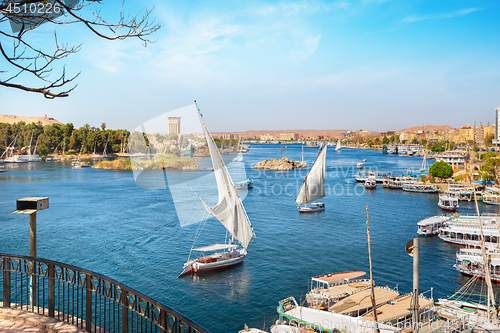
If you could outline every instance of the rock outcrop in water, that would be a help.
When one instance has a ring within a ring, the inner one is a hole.
[[[284,156],[281,160],[277,159],[265,160],[256,164],[256,165],[251,168],[267,170],[284,171],[292,170],[293,169],[306,168],[308,164],[290,160]]]

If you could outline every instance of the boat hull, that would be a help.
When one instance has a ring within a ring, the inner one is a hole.
[[[299,213],[311,213],[315,212],[324,211],[325,209],[325,204],[321,203],[320,203],[309,206],[303,206],[298,208]]]
[[[241,264],[246,256],[246,252],[240,253],[238,257],[220,260],[218,260],[215,262],[205,263],[199,262],[199,259],[195,260],[188,261],[184,266],[184,270],[178,277],[184,276],[188,274],[195,274],[215,270],[219,270],[228,268],[236,265]]]

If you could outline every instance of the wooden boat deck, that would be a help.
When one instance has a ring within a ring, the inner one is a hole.
[[[409,294],[400,297],[386,304],[381,305],[377,309],[377,320],[380,322],[385,322],[399,318],[401,318],[411,314],[410,303],[413,295]],[[419,303],[420,309],[426,308],[434,303],[430,300],[425,298],[419,297]],[[373,321],[373,310],[371,310],[361,317],[367,320]],[[375,295],[378,304],[377,295]]]
[[[356,291],[367,287],[371,285],[369,281],[361,281],[363,282],[358,282],[343,284],[335,286],[332,286],[327,289],[321,291],[325,294],[332,297],[339,296],[345,294],[351,294]]]
[[[328,310],[340,314],[344,314],[365,309],[371,307],[371,289],[367,289],[347,297],[331,306]],[[375,298],[377,303],[376,305],[382,304],[399,296],[398,292],[386,288],[376,287],[374,288]]]

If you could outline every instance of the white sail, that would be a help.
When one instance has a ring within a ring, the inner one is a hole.
[[[335,149],[336,151],[340,150],[341,147],[340,138],[337,142],[336,148]]]
[[[223,161],[220,153],[216,145],[203,120],[203,116],[199,113],[202,125],[210,152],[213,167],[218,189],[219,196],[217,205],[213,207],[209,207],[203,202],[207,211],[223,224],[230,234],[240,242],[245,249],[246,249],[253,235],[253,230],[245,210],[228,171]]]
[[[303,183],[295,200],[298,205],[300,206],[321,198],[325,197],[325,175],[326,155],[327,147],[326,145],[318,155],[314,163],[306,177]]]

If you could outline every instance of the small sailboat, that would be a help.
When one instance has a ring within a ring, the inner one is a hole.
[[[94,159],[101,159],[104,157],[101,155],[96,154],[96,141],[94,141],[94,151],[91,158]]]
[[[298,205],[298,209],[300,213],[307,213],[325,210],[325,203],[312,203],[309,207],[307,204],[324,197],[325,195],[325,178],[326,158],[327,146],[324,146],[319,153],[309,172],[305,177],[304,181],[295,200]]]
[[[77,161],[73,161],[72,164],[72,168],[85,168],[90,167],[90,163],[88,162],[81,162],[80,159],[83,147],[83,145],[79,154],[78,159]]]
[[[340,138],[337,142],[337,144],[335,150],[336,151],[340,151],[341,145]]]
[[[199,248],[191,249],[202,254],[202,256],[196,259],[189,260],[183,265],[183,270],[179,277],[190,273],[195,273],[210,270],[225,268],[236,265],[242,262],[246,256],[246,251],[254,232],[236,188],[224,163],[221,154],[205,124],[201,112],[196,104],[209,149],[215,176],[218,190],[218,203],[213,207],[207,206],[204,201],[200,198],[207,212],[220,221],[231,235],[231,244],[215,244]],[[208,256],[204,256],[205,252],[222,251],[224,252],[216,252]],[[240,249],[234,242],[236,239],[241,245]]]
[[[307,163],[304,159],[304,149],[303,151],[304,146],[302,144],[302,151],[301,160],[301,164],[302,164],[306,165],[304,166],[307,167]]]

